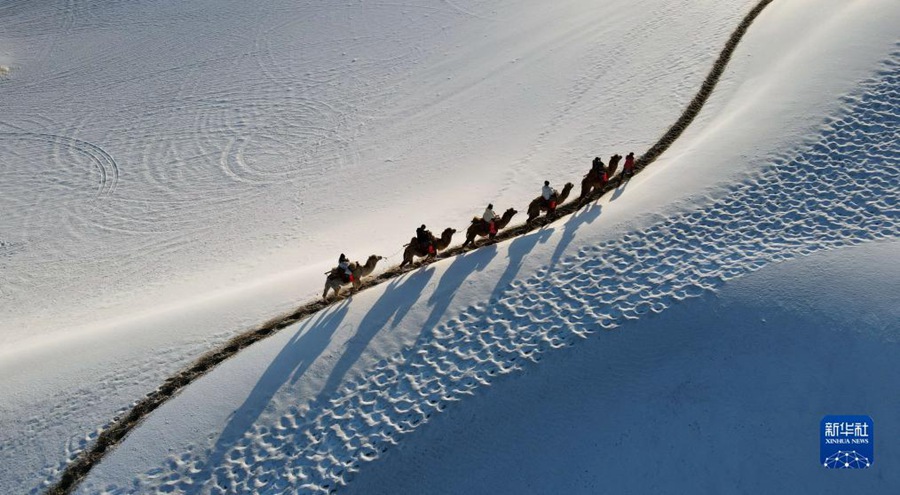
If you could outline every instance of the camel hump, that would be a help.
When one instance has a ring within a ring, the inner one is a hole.
[[[481,218],[476,216],[475,215],[472,219],[471,223],[477,223],[481,221]]]

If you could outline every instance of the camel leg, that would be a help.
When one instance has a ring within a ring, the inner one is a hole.
[[[332,280],[327,280],[325,286],[323,293],[323,299],[327,300],[328,296],[329,289],[333,290],[336,288],[335,287]]]

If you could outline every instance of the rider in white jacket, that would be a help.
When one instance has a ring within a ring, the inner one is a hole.
[[[489,223],[494,221],[498,217],[493,210],[493,205],[489,204],[485,210],[482,217],[484,221]]]
[[[551,198],[555,193],[554,189],[550,188],[549,181],[545,181],[542,190],[542,196],[544,200],[549,202]]]
[[[351,277],[352,273],[349,267],[350,263],[347,257],[342,253],[340,256],[339,261],[338,268],[342,269],[347,277]]]
[[[497,216],[493,210],[493,205],[489,204],[485,210],[482,217],[483,220],[488,223],[489,227],[489,233],[493,239],[493,237],[497,231],[496,227],[495,220]]]

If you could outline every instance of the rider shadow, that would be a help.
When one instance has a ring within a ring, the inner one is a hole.
[[[545,229],[541,229],[532,233],[516,237],[509,245],[507,250],[509,262],[506,269],[499,279],[491,295],[490,300],[494,300],[498,299],[503,290],[509,285],[516,276],[521,268],[525,256],[532,251],[538,243],[543,244],[552,236],[552,230]]]
[[[340,326],[348,311],[348,303],[343,301],[331,308],[327,309],[307,320],[296,330],[294,335],[280,351],[263,373],[246,399],[231,415],[205,462],[203,468],[192,474],[190,485],[200,490],[211,480],[213,470],[221,466],[227,454],[244,436],[252,427],[280,388],[286,383],[295,381],[306,372],[331,342],[331,338]]]
[[[421,270],[417,270],[409,276],[395,279],[388,283],[383,293],[360,322],[355,334],[347,343],[318,396],[316,402],[326,399],[339,385],[343,381],[346,374],[360,357],[375,336],[390,323],[390,328],[396,328],[414,304],[436,271],[431,267]]]
[[[615,190],[613,194],[610,198],[610,201],[614,201],[621,196],[630,182],[630,178],[623,181]]]
[[[582,225],[591,223],[599,217],[602,210],[602,206],[592,202],[588,207],[580,210],[571,216],[564,225],[564,229],[560,240],[551,258],[551,266],[555,265],[559,260],[565,250],[574,238],[576,232]]]

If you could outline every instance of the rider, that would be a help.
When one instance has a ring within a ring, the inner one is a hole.
[[[423,223],[416,231],[416,238],[418,242],[422,248],[426,249],[429,254],[434,254],[434,247],[432,241],[433,237],[430,231],[427,230],[425,225]]]
[[[547,206],[551,211],[555,210],[556,204],[556,199],[558,195],[557,191],[550,187],[549,181],[545,181],[542,190],[542,196]]]
[[[349,259],[342,253],[339,258],[338,268],[343,271],[344,276],[347,281],[352,282],[353,280],[353,276],[352,272],[349,267],[350,263]]]
[[[630,152],[626,155],[625,159],[622,176],[632,176],[634,173],[634,169],[635,161],[633,152]]]
[[[605,168],[601,158],[599,157],[595,157],[592,163],[591,172],[595,174],[596,176],[601,178],[605,172]]]
[[[493,205],[489,204],[485,210],[482,216],[483,220],[488,223],[489,227],[489,232],[491,236],[495,236],[497,232],[496,225],[495,219],[496,221],[497,216],[493,210]]]

